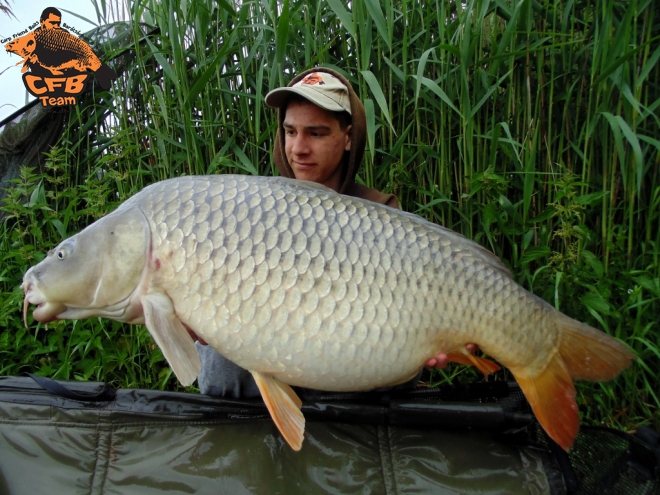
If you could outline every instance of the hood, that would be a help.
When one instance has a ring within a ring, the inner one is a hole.
[[[356,192],[358,185],[355,180],[364,153],[366,142],[366,117],[364,107],[348,80],[342,75],[332,69],[317,67],[302,72],[289,82],[288,88],[301,80],[311,72],[326,72],[338,78],[348,89],[352,115],[351,130],[351,150],[344,153],[342,164],[342,179],[339,193],[357,196]],[[290,178],[295,178],[292,170],[288,163],[284,150],[285,137],[283,131],[283,124],[285,112],[278,108],[278,128],[273,153],[273,160],[281,175]]]

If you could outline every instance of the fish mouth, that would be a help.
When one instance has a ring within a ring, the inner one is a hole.
[[[33,318],[42,323],[48,323],[58,318],[59,315],[64,312],[67,308],[64,304],[56,302],[48,302],[45,297],[31,281],[25,280],[21,286],[25,294],[23,305],[23,321],[26,328],[28,328],[27,319],[28,308],[31,303],[38,306],[33,312]]]

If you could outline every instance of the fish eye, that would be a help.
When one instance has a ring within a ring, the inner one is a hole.
[[[56,255],[58,259],[63,260],[67,258],[67,254],[66,251],[62,250],[58,250],[60,251],[57,251]]]

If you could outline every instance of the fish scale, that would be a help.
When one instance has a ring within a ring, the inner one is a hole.
[[[157,233],[151,256],[160,259],[163,272],[169,274],[168,262],[174,275],[154,282],[166,292],[178,295],[174,301],[175,312],[206,342],[244,367],[264,371],[289,384],[333,390],[356,390],[399,383],[416,374],[421,364],[437,350],[458,348],[461,342],[452,342],[452,334],[464,335],[469,329],[462,323],[440,315],[462,313],[467,305],[478,305],[476,292],[463,291],[447,299],[450,307],[446,311],[430,293],[440,285],[429,284],[432,270],[451,263],[450,277],[473,274],[478,257],[470,253],[471,244],[465,239],[465,246],[443,243],[439,231],[420,219],[400,216],[399,212],[356,199],[342,198],[320,188],[307,189],[289,181],[235,176],[214,187],[210,179],[184,178],[177,180],[179,195],[175,195],[167,181],[147,189],[139,197],[142,212],[154,212],[150,221],[151,230]],[[341,345],[361,346],[366,341],[371,348],[362,356],[378,356],[380,362],[364,368],[364,376],[347,376],[343,371],[352,363],[342,358]],[[226,305],[227,311],[212,327],[204,323],[216,318],[216,311],[200,295],[202,272],[216,287],[227,286],[227,296],[221,295],[219,305]],[[292,336],[303,331],[307,318],[319,321],[316,336],[291,347]],[[276,253],[278,263],[257,277],[255,270],[267,251]],[[373,286],[378,294],[373,305],[357,296]],[[210,231],[209,218],[213,219],[217,211],[223,213],[210,240],[203,232]],[[346,258],[334,258],[336,243],[341,240],[345,246]],[[331,362],[328,369],[316,370],[314,362],[326,356]],[[212,269],[202,269],[199,264],[218,258]],[[440,330],[452,331],[440,343],[436,336]],[[251,296],[261,292],[261,303],[257,308]],[[381,264],[381,252],[388,252],[390,261]],[[270,346],[266,363],[259,351]],[[263,331],[268,325],[276,330],[273,335]],[[262,286],[270,288],[268,298],[264,298]],[[339,200],[344,207],[337,212],[333,208]],[[329,292],[323,273],[331,277]],[[325,239],[313,234],[327,230]],[[170,215],[155,215],[165,211],[165,202]],[[489,279],[497,276],[496,270],[490,270]],[[254,340],[263,333],[263,342]],[[200,242],[211,241],[202,249]],[[377,243],[374,231],[380,232]],[[243,332],[252,337],[244,340]],[[267,215],[275,210],[277,217]],[[475,334],[463,337],[477,339]]]
[[[415,376],[427,360],[444,351],[452,362],[475,365],[486,374],[500,368],[489,360],[469,354],[464,346],[471,342],[509,368],[521,386],[542,426],[564,449],[569,449],[580,427],[572,379],[604,380],[615,377],[635,356],[618,340],[565,316],[514,282],[508,270],[492,253],[456,233],[411,214],[357,198],[340,195],[323,186],[289,179],[242,176],[179,177],[151,185],[124,203],[117,210],[61,244],[46,259],[26,273],[22,287],[25,293],[24,313],[29,303],[38,304],[33,316],[41,321],[102,316],[132,323],[145,323],[184,386],[195,380],[201,366],[189,331],[231,360],[252,373],[276,424],[293,449],[301,449],[304,427],[299,400],[289,385],[333,391],[367,390],[401,383]],[[92,298],[87,287],[98,287]]]

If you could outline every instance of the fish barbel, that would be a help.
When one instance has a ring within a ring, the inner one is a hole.
[[[486,373],[499,368],[493,362],[468,354],[464,345],[471,342],[512,371],[543,428],[563,449],[570,449],[580,427],[573,379],[608,380],[619,374],[635,357],[622,342],[568,317],[514,282],[507,268],[492,253],[458,234],[408,213],[362,199],[345,196],[317,184],[292,179],[226,175],[176,178],[153,184],[123,203],[119,208],[54,248],[43,261],[27,271],[21,288],[25,291],[24,317],[29,303],[38,305],[33,314],[37,321],[105,317],[130,323],[145,323],[182,385],[190,385],[200,373],[200,363],[189,329],[230,360],[252,373],[274,421],[289,444],[298,451],[303,442],[304,424],[300,401],[290,385],[333,391],[367,390],[402,383],[414,377],[428,359],[443,351],[451,360],[474,365]]]

